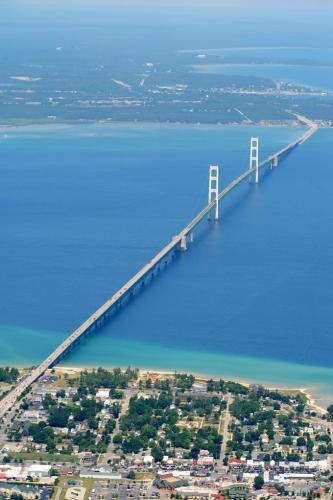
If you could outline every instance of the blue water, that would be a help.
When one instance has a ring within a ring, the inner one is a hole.
[[[282,128],[152,126],[148,125],[117,125],[35,126],[0,130],[0,364],[30,364],[40,361],[72,330],[148,260],[204,206],[207,200],[208,166],[219,162],[224,185],[247,167],[250,135],[259,135],[262,158],[294,139],[301,130]],[[125,365],[182,370],[279,384],[308,386],[326,401],[333,401],[332,282],[332,169],[330,163],[333,144],[333,130],[321,130],[256,186],[246,184],[222,203],[220,223],[202,225],[190,250],[180,256],[105,328],[74,351],[65,363],[80,365]],[[120,79],[131,73],[141,74],[144,62],[151,61],[164,70],[177,62],[179,49],[230,47],[214,51],[220,56],[252,58],[257,64],[214,67],[205,70],[256,75],[305,84],[322,89],[333,89],[332,60],[332,2],[303,0],[273,2],[235,0],[227,5],[216,0],[155,2],[151,0],[117,2],[82,0],[52,2],[4,0],[0,20],[0,42],[7,49],[2,61],[1,88],[8,89],[8,76],[43,70],[50,89],[56,85],[66,90],[84,82],[96,65],[106,66]],[[295,65],[295,59],[306,59],[308,63]]]
[[[78,126],[34,127],[1,130],[0,265],[1,285],[0,296],[0,362],[26,364],[39,361],[187,223],[206,202],[208,164],[220,163],[223,185],[247,167],[250,135],[259,135],[263,158],[301,134],[301,129],[274,128],[125,125],[82,125]],[[100,332],[86,341],[67,360],[67,364],[128,365],[191,370],[197,372],[265,380],[276,383],[320,385],[323,393],[333,394],[333,386],[327,380],[333,373],[331,258],[333,248],[331,194],[332,172],[327,161],[332,148],[333,134],[331,130],[321,130],[310,140],[295,151],[257,186],[246,184],[221,206],[221,221],[217,224],[205,222],[195,236],[194,245],[182,255]]]
[[[220,63],[195,65],[195,69],[202,72],[231,75],[249,75],[260,77],[270,78],[276,81],[281,81],[295,83],[305,85],[314,88],[325,90],[333,90],[333,49],[329,47],[309,47],[305,46],[291,47],[270,46],[268,47],[243,47],[212,49],[203,49],[205,54],[218,56],[222,59]],[[223,62],[224,57],[231,58],[235,58],[244,57],[250,61],[238,63]]]
[[[324,91],[333,91],[333,66],[315,66],[298,64],[270,63],[265,63],[257,64],[253,63],[247,64],[218,64],[207,64],[193,67],[197,70],[204,73],[231,75],[238,75],[242,76],[246,75],[269,78],[275,81],[281,81],[289,83],[299,84],[305,86]]]

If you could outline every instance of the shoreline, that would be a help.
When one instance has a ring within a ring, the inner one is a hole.
[[[185,127],[212,128],[247,127],[251,128],[255,127],[270,128],[296,128],[294,129],[304,128],[305,125],[294,119],[286,120],[267,120],[256,122],[228,122],[224,123],[220,122],[213,122],[209,123],[196,121],[190,122],[184,121],[171,121],[167,120],[163,121],[127,120],[111,120],[105,119],[93,120],[52,120],[43,119],[39,121],[29,120],[22,120],[15,123],[15,120],[6,122],[0,122],[0,131],[20,129],[25,127],[64,126],[87,125],[102,125],[135,126],[156,126]],[[332,128],[333,125],[318,123],[318,128]]]
[[[149,361],[138,365],[134,362],[128,362],[123,359],[118,361],[102,362],[92,364],[85,362],[78,364],[72,363],[55,365],[54,370],[62,373],[77,374],[85,370],[90,371],[98,369],[99,367],[109,370],[116,368],[124,370],[129,367],[138,369],[141,375],[146,374],[153,374],[163,376],[171,376],[176,373],[183,373],[192,374],[199,380],[205,381],[209,379],[217,380],[222,379],[241,383],[247,386],[258,384],[263,386],[271,390],[275,389],[281,391],[299,391],[305,393],[312,407],[316,407],[319,413],[325,413],[328,405],[333,403],[333,395],[332,391],[327,392],[325,384],[322,379],[316,380],[316,377],[307,378],[302,377],[297,380],[285,380],[279,376],[279,371],[276,372],[276,376],[272,377],[266,378],[267,373],[260,371],[256,373],[242,373],[238,370],[231,373],[228,369],[228,364],[219,370],[210,372],[209,368],[187,366],[178,364],[179,368],[170,367],[157,364],[152,366]],[[33,368],[39,365],[38,361],[37,363],[33,364],[14,363],[13,365],[9,365],[17,368],[23,372],[29,372]],[[321,369],[325,371],[325,367],[307,365],[303,367],[311,372],[311,369]],[[240,360],[236,358],[232,361],[236,364]],[[7,367],[8,363],[0,365]],[[275,371],[274,367],[272,367],[274,373]]]
[[[320,405],[320,396],[313,391],[311,391],[308,387],[300,386],[275,385],[267,384],[264,382],[257,380],[252,380],[235,377],[224,377],[224,380],[236,382],[248,387],[254,384],[258,384],[261,385],[269,390],[285,391],[290,392],[300,392],[306,395],[310,406],[316,409],[316,411],[322,415],[326,414],[326,407]],[[199,381],[218,380],[223,377],[212,376],[188,370],[187,371],[179,370],[167,370],[148,368],[138,368],[140,376],[156,375],[162,377],[170,377],[177,373],[189,373],[196,377]],[[63,376],[65,373],[75,375],[83,371],[89,371],[96,370],[98,366],[59,366],[54,367],[55,372],[60,372]],[[110,365],[102,368],[109,369],[120,368],[124,370],[128,367]]]

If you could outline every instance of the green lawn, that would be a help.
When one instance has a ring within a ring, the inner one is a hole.
[[[60,488],[60,493],[58,496],[58,500],[65,500],[65,496],[68,489],[75,486],[69,486],[67,481],[76,481],[78,487],[82,487],[86,488],[85,496],[84,500],[88,500],[94,481],[92,478],[81,478],[78,476],[67,476],[65,477],[60,477],[59,479],[58,488]],[[51,500],[55,500],[57,496],[55,492]]]
[[[8,455],[11,459],[24,460],[28,460],[44,462],[68,462],[77,463],[78,459],[76,456],[63,454],[51,454],[47,453],[27,452],[12,452]]]

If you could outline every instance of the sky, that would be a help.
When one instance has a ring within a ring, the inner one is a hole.
[[[171,50],[197,48],[235,47],[257,45],[283,46],[287,45],[323,47],[333,47],[332,23],[333,15],[333,0],[152,0],[1,0],[0,41],[2,48],[8,46],[8,41],[19,37],[20,46],[26,45],[28,50],[31,37],[42,43],[49,38],[61,45],[62,36],[82,39],[82,30],[91,28],[109,30],[109,34],[120,47],[132,45],[135,49],[139,46],[148,53],[152,47]],[[95,35],[87,32],[87,41]],[[14,26],[19,27],[15,33]]]

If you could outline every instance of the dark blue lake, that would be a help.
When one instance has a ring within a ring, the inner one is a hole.
[[[301,133],[301,129],[276,128],[125,125],[77,125],[1,129],[0,264],[0,364],[28,364],[38,362],[176,234],[207,202],[208,164],[221,164],[221,187],[247,168],[250,136],[259,135],[262,158],[279,149]],[[203,223],[190,250],[178,256],[171,265],[100,332],[83,343],[65,362],[72,365],[129,365],[153,368],[177,369],[281,384],[310,386],[325,397],[333,394],[332,294],[332,172],[328,160],[333,144],[333,130],[320,130],[309,141],[294,151],[272,172],[263,176],[259,186],[245,184],[222,203],[220,223]]]

